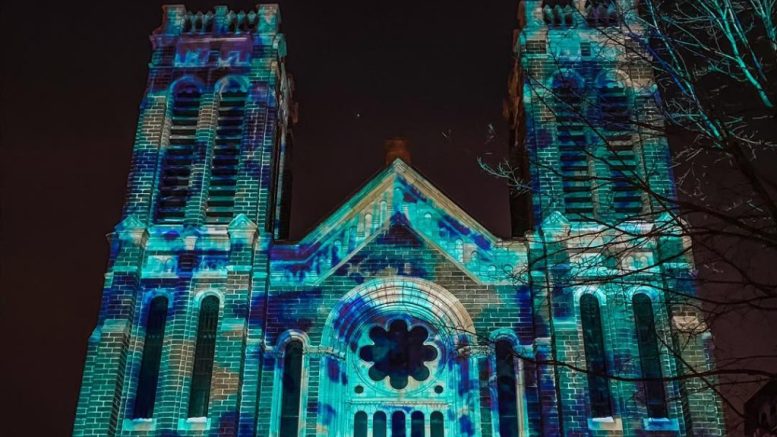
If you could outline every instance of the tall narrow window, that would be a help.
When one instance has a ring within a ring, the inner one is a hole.
[[[362,411],[360,411],[355,414],[354,421],[354,437],[367,437],[368,431],[368,417],[366,413]]]
[[[373,437],[387,437],[387,417],[385,413],[381,411],[379,411],[373,414]]]
[[[302,358],[303,348],[302,343],[298,340],[292,340],[287,344],[284,356],[282,381],[280,430],[279,435],[283,437],[287,437],[297,436],[299,432],[300,404],[302,369]]]
[[[275,232],[277,238],[283,239],[288,237],[288,230],[291,201],[293,135],[279,126],[275,133],[275,139],[271,164],[270,185],[268,202],[269,208],[267,216],[266,227],[268,231]]]
[[[397,411],[392,414],[391,421],[392,437],[406,437],[406,426],[405,415],[402,411]]]
[[[212,374],[218,321],[219,301],[216,296],[208,296],[202,300],[201,304],[196,342],[188,413],[189,417],[203,417],[207,415]]]
[[[610,174],[610,183],[613,199],[613,210],[618,217],[625,218],[631,217],[642,212],[642,200],[639,185],[640,178],[638,173],[637,158],[634,145],[632,115],[626,90],[622,84],[614,78],[607,78],[599,82],[597,89],[599,116],[600,120],[598,140],[604,142],[606,147],[606,161]]]
[[[606,356],[604,346],[604,342],[599,303],[596,297],[591,294],[584,294],[580,300],[580,307],[585,355],[588,374],[588,389],[592,415],[596,417],[604,417],[611,416],[611,406],[609,386],[607,376]]]
[[[411,437],[425,437],[425,427],[424,414],[419,411],[414,411],[411,415]]]
[[[199,114],[201,95],[200,89],[196,85],[189,83],[179,85],[173,96],[170,133],[168,145],[164,148],[158,190],[156,210],[156,221],[162,223],[179,223],[184,220],[186,205],[190,195],[190,184],[192,165],[196,155],[197,147],[196,130]]]
[[[590,217],[593,213],[592,188],[592,178],[589,161],[590,153],[587,147],[584,107],[583,89],[577,77],[562,75],[554,79],[553,88],[555,99],[554,110],[557,122],[557,134],[560,162],[560,175],[562,183],[565,211],[570,214],[570,218],[581,218]]]
[[[496,343],[496,374],[499,420],[499,432],[500,437],[518,437],[518,409],[516,385],[516,379],[514,363],[514,356],[512,344],[505,340],[501,340]]]
[[[438,411],[434,411],[430,416],[430,437],[444,437],[444,418],[442,413]]]
[[[215,141],[213,151],[206,210],[206,220],[210,223],[229,223],[233,217],[234,211],[238,167],[243,134],[245,105],[247,93],[237,82],[229,82],[220,93]]]
[[[657,336],[655,328],[654,314],[650,298],[644,294],[635,294],[632,300],[640,359],[646,403],[649,417],[654,418],[662,418],[667,417],[666,399],[664,385],[662,379],[661,362]]]
[[[168,303],[167,297],[158,296],[150,301],[147,315],[145,339],[136,395],[133,413],[133,418],[151,418],[153,414],[158,380]]]

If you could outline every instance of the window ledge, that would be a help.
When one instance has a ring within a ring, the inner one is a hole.
[[[226,278],[228,273],[226,269],[219,270],[213,269],[215,270],[199,270],[194,272],[193,276],[196,278]]]
[[[649,431],[679,431],[679,424],[677,419],[661,418],[644,418],[643,421],[643,426],[644,430]]]
[[[618,418],[609,417],[604,417],[588,418],[588,429],[596,431],[596,430],[609,431],[623,431],[622,419]]]
[[[156,420],[153,418],[143,418],[129,419],[125,418],[122,423],[122,430],[127,431],[154,431],[156,428]]]
[[[209,417],[192,417],[184,419],[179,419],[178,428],[179,431],[198,431],[209,430],[211,423]]]

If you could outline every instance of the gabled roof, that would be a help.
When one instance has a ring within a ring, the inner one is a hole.
[[[397,159],[368,183],[300,241],[293,244],[276,244],[271,251],[271,272],[274,283],[315,284],[326,278],[375,237],[385,232],[393,224],[400,222],[428,244],[457,265],[474,280],[484,283],[499,283],[508,282],[510,272],[526,264],[525,246],[519,242],[502,240],[495,236],[407,164]]]

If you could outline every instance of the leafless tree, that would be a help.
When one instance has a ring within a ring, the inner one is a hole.
[[[570,130],[585,131],[595,144],[580,147],[591,166],[608,170],[590,173],[584,182],[595,192],[606,187],[631,187],[648,207],[603,219],[600,215],[578,210],[576,217],[592,224],[590,233],[573,235],[576,245],[589,255],[575,260],[551,247],[538,262],[554,261],[565,255],[578,271],[618,265],[611,274],[579,275],[569,279],[572,285],[600,282],[660,286],[652,278],[647,285],[644,273],[655,271],[663,264],[692,259],[697,269],[693,278],[699,293],[668,286],[661,289],[670,305],[682,305],[703,316],[698,326],[686,326],[689,336],[711,328],[716,338],[716,366],[712,369],[699,369],[687,362],[687,372],[675,378],[695,378],[701,381],[697,388],[717,391],[726,402],[734,427],[742,421],[741,404],[753,389],[777,375],[777,278],[777,22],[777,0],[641,0],[630,10],[615,2],[593,1],[578,9],[549,8],[545,12],[548,25],[565,25],[563,14],[574,13],[578,23],[587,21],[597,31],[601,50],[616,49],[626,64],[651,67],[658,88],[641,91],[653,101],[629,112],[596,97],[570,86],[554,87],[530,71],[522,71],[522,81],[533,101]],[[666,136],[670,139],[675,189],[656,188],[651,170],[627,153]],[[494,163],[480,162],[482,169],[510,184],[514,196],[530,191],[533,181],[512,161]],[[660,240],[674,240],[686,242],[652,259],[635,259],[635,249]],[[563,177],[558,166],[535,160],[529,163],[540,171]],[[555,64],[561,80],[574,81],[568,63],[559,58]],[[567,361],[555,363],[584,373],[586,367]],[[507,111],[515,124],[523,122],[517,111]],[[511,272],[519,282],[521,273]],[[608,373],[609,379],[623,377]]]

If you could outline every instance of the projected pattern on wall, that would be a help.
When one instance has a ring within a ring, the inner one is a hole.
[[[146,92],[142,100],[123,217],[110,236],[111,249],[98,324],[90,339],[74,434],[79,436],[180,435],[419,437],[621,434],[642,435],[714,434],[720,430],[718,403],[684,391],[678,382],[642,384],[608,379],[607,372],[631,375],[677,375],[677,363],[666,354],[673,318],[655,287],[627,288],[615,283],[588,287],[568,287],[567,278],[601,276],[638,269],[646,285],[664,276],[661,269],[673,269],[676,283],[662,285],[693,293],[690,259],[678,256],[673,264],[644,269],[669,251],[680,253],[687,241],[640,238],[652,225],[671,223],[670,217],[621,224],[636,237],[617,259],[604,260],[586,250],[605,225],[580,219],[580,214],[593,213],[605,221],[646,206],[629,190],[613,189],[611,209],[607,187],[593,193],[582,148],[586,134],[571,120],[543,124],[520,75],[521,69],[547,61],[547,52],[570,56],[568,74],[557,83],[589,90],[596,83],[607,89],[606,102],[621,114],[635,106],[635,96],[653,86],[649,74],[631,78],[619,70],[621,53],[605,52],[608,63],[588,61],[580,48],[598,44],[597,33],[585,19],[561,14],[577,2],[518,1],[521,30],[515,43],[516,63],[510,89],[511,113],[519,115],[526,154],[539,157],[561,171],[545,175],[539,166],[530,168],[536,186],[526,209],[536,223],[511,240],[494,236],[401,159],[392,162],[300,241],[286,241],[291,175],[291,127],[296,116],[292,77],[285,71],[285,45],[277,5],[261,5],[246,14],[220,6],[205,14],[167,5],[162,26],[152,34],[153,49]],[[654,137],[639,150],[621,152],[658,168],[650,181],[671,193],[665,141]],[[553,356],[596,371],[587,375],[549,365]],[[687,357],[704,360],[704,344],[689,344]],[[548,246],[563,254],[549,260],[541,256]]]

